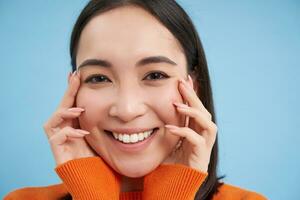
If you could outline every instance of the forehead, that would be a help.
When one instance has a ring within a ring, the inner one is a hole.
[[[77,57],[77,64],[80,64],[84,59],[102,57],[116,62],[121,61],[127,61],[132,60],[133,62],[145,56],[162,55],[169,57],[180,63],[184,62],[184,55],[179,43],[169,30],[165,27],[153,16],[143,9],[135,6],[124,6],[106,12],[92,18],[82,31],[79,42]]]

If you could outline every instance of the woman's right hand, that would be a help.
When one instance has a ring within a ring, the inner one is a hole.
[[[65,93],[61,102],[57,109],[47,122],[43,126],[45,132],[48,138],[55,160],[57,165],[58,165],[77,158],[90,157],[96,156],[96,154],[87,143],[84,138],[90,132],[83,130],[81,130],[79,125],[78,118],[85,110],[82,108],[73,107],[75,104],[75,100],[80,84],[80,73],[75,72],[71,75],[69,75],[68,82],[69,82],[67,90]]]

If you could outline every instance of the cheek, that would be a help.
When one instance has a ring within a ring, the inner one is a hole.
[[[107,103],[110,102],[109,96],[104,94],[100,91],[83,88],[78,91],[78,93],[76,99],[76,106],[79,107],[84,108],[85,110],[79,118],[80,127],[86,129],[84,130],[89,130],[94,127],[98,124],[102,122],[104,122],[105,117],[104,113],[106,113],[104,108],[107,108]]]
[[[174,107],[173,102],[183,102],[183,100],[177,88],[177,83],[172,83],[174,84],[169,84],[158,88],[154,88],[152,92],[148,92],[148,98],[150,102],[151,106],[156,113],[160,119],[162,121],[166,124],[183,125],[184,120],[184,116],[180,115],[176,110],[175,105]]]

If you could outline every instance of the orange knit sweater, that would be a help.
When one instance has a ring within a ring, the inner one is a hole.
[[[71,160],[56,167],[55,170],[64,183],[42,187],[30,187],[18,189],[7,194],[3,200],[58,200],[69,192],[74,200],[142,200],[193,200],[197,191],[207,176],[207,174],[180,164],[161,165],[151,173],[144,177],[144,190],[133,192],[120,192],[120,176],[116,173],[99,157],[90,157]],[[266,198],[259,194],[226,184],[223,184],[220,188],[218,193],[214,195],[213,200],[231,200],[235,199],[256,200],[265,200]]]

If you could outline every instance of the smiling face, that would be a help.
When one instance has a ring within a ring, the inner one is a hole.
[[[186,58],[177,40],[162,24],[146,11],[138,7],[126,6],[111,10],[92,18],[82,31],[79,42],[76,63],[81,75],[81,83],[76,100],[77,106],[86,109],[79,119],[80,127],[92,133],[85,137],[90,146],[117,172],[128,177],[141,177],[154,170],[169,154],[175,146],[179,138],[166,131],[164,124],[184,125],[184,117],[178,115],[172,102],[182,102],[182,98],[178,91],[178,79],[187,77]],[[148,131],[155,130],[146,140],[140,132]],[[112,132],[123,133],[115,137],[122,137],[121,142],[114,138]]]

